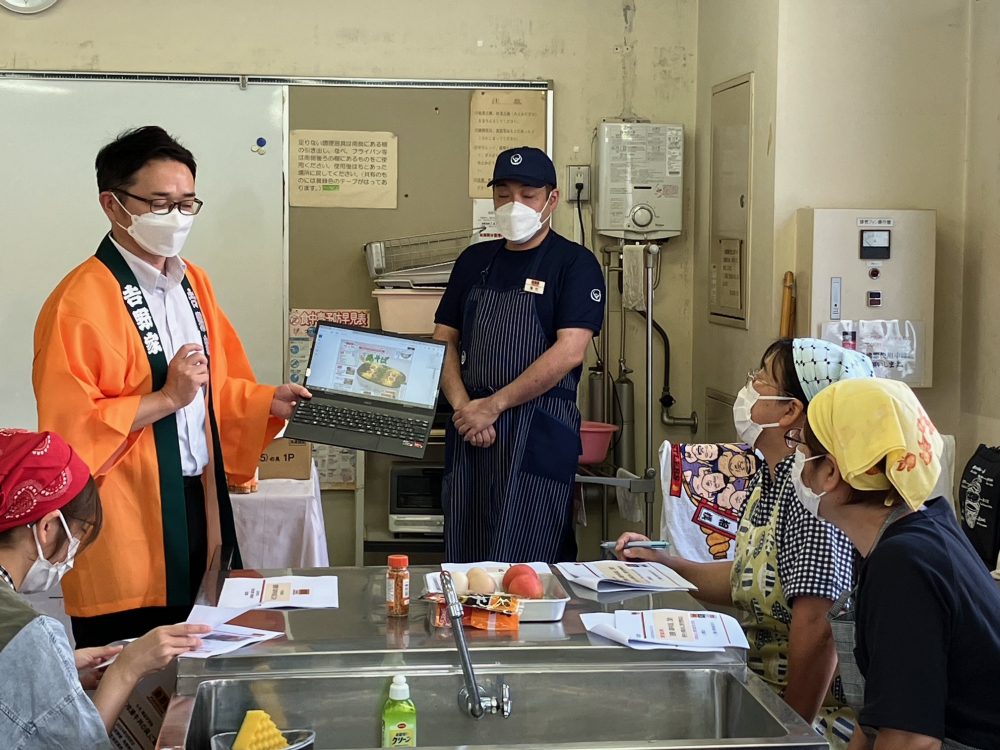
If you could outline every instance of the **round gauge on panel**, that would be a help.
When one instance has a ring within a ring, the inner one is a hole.
[[[41,12],[50,8],[59,0],[0,0],[0,7],[17,13],[26,14],[32,14]]]

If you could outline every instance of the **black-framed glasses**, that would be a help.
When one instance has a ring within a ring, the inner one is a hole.
[[[792,450],[796,449],[798,445],[807,445],[807,444],[803,437],[803,432],[801,428],[791,428],[785,433],[784,437],[787,447]]]
[[[175,207],[182,215],[197,215],[200,211],[203,205],[203,201],[197,198],[185,199],[181,201],[175,202],[163,198],[147,199],[138,196],[121,189],[113,191],[145,203],[150,207],[150,212],[157,215],[168,215]]]

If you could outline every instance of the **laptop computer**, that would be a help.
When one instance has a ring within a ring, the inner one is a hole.
[[[320,321],[318,325],[305,382],[314,398],[299,402],[285,431],[286,437],[320,443],[412,458],[423,458],[435,413],[446,346],[443,342]]]

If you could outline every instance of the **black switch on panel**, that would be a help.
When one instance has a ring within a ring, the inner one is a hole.
[[[880,307],[882,303],[882,297],[880,291],[869,291],[867,294],[867,302],[869,307]]]

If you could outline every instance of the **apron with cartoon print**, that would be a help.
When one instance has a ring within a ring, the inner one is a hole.
[[[785,598],[779,574],[776,544],[776,528],[780,502],[776,502],[766,525],[758,527],[750,522],[754,508],[761,498],[761,488],[758,484],[749,498],[741,520],[737,537],[732,576],[732,591],[735,606],[745,613],[744,626],[749,644],[748,667],[782,697],[787,686],[789,636],[791,620],[791,608]],[[842,698],[838,698],[840,679],[838,673],[812,726],[837,750],[846,748],[854,729],[854,714]]]

